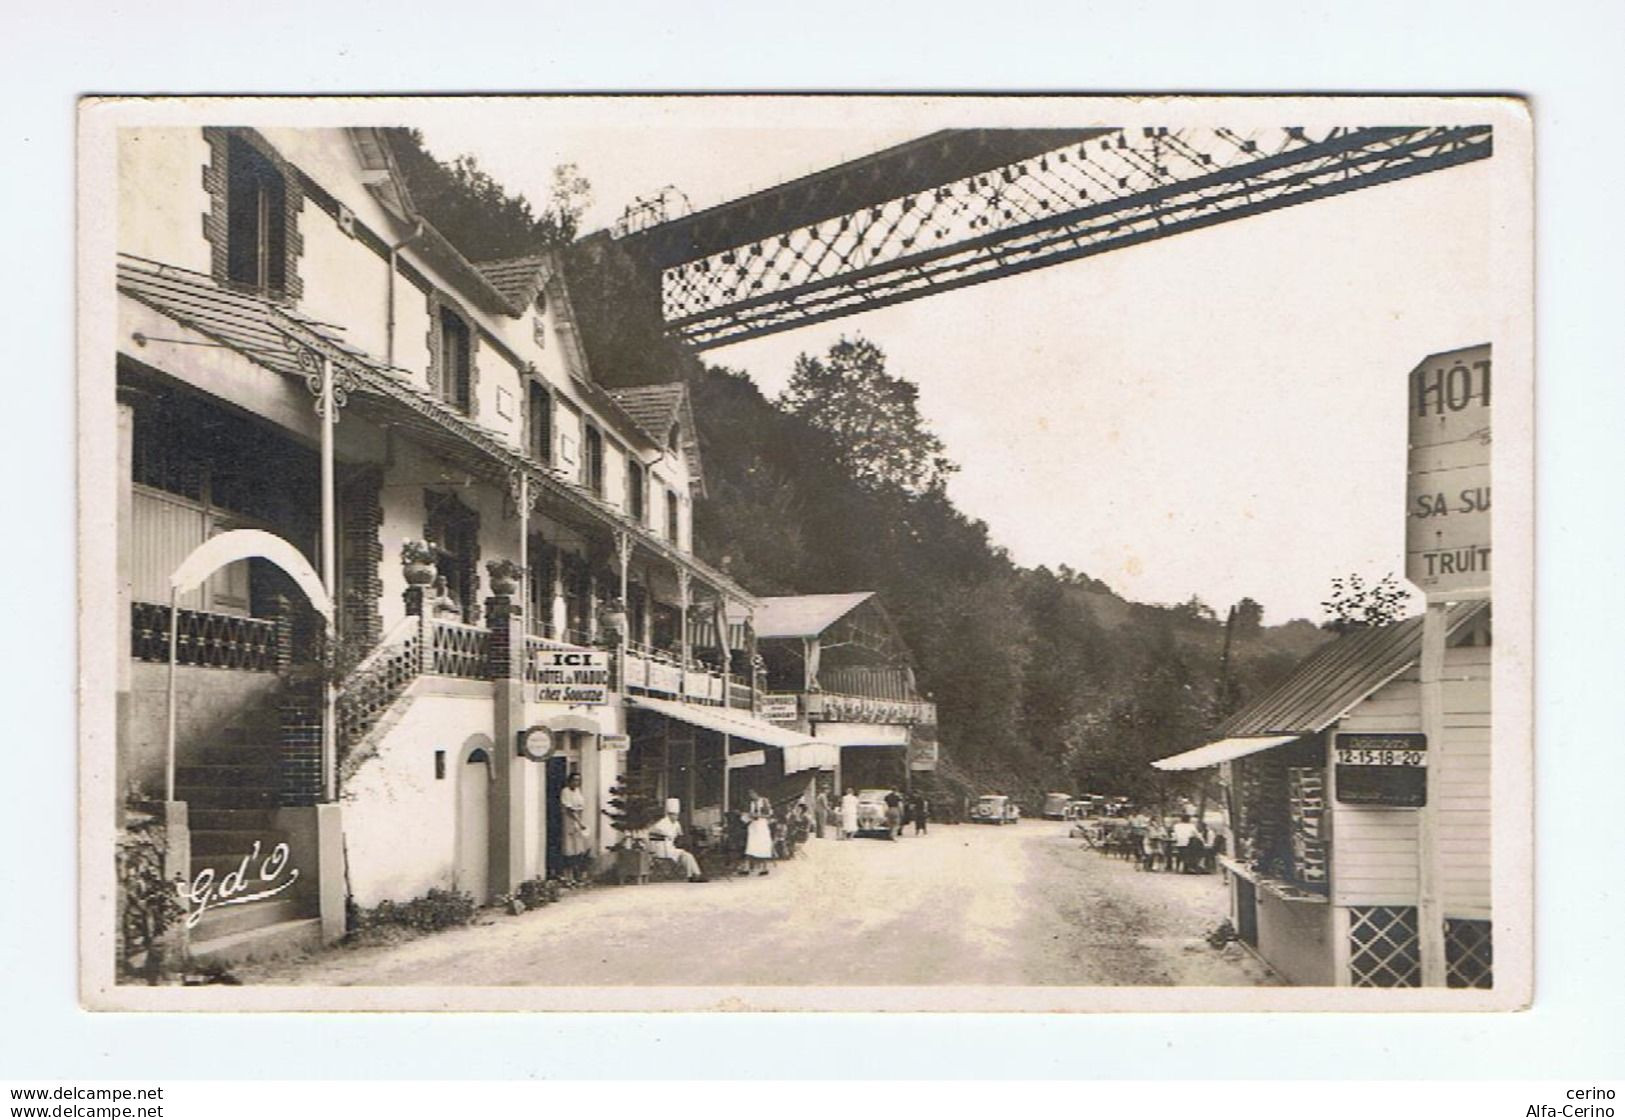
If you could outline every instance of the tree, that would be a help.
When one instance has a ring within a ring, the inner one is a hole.
[[[886,373],[884,352],[867,339],[842,337],[822,359],[804,354],[798,356],[790,382],[778,400],[779,407],[831,437],[842,463],[859,483],[870,489],[890,487],[915,495],[941,490],[957,467],[945,457],[943,442],[926,428],[918,410],[918,389],[913,383]]]
[[[429,153],[418,129],[386,129],[409,193],[429,222],[471,260],[483,260],[529,255],[574,241],[579,229],[579,220],[590,199],[590,185],[573,163],[554,167],[550,197],[538,215],[523,194],[512,194],[479,166],[473,154],[460,155],[447,164]]]
[[[1236,628],[1238,633],[1255,633],[1261,628],[1264,609],[1261,604],[1249,597],[1244,597],[1234,607]]]
[[[1330,597],[1320,604],[1329,617],[1321,624],[1323,629],[1342,634],[1358,628],[1385,626],[1401,618],[1411,593],[1390,573],[1374,584],[1366,585],[1361,576],[1356,573],[1345,577],[1333,577]]]

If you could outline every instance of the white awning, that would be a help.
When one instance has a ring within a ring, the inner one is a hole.
[[[1294,742],[1302,736],[1296,735],[1248,737],[1223,739],[1183,753],[1156,760],[1151,765],[1155,768],[1166,771],[1184,771],[1205,768]]]
[[[646,710],[699,727],[770,747],[787,748],[799,747],[813,742],[809,736],[759,720],[738,709],[690,704],[635,695],[628,700],[633,707]]]
[[[839,764],[839,745],[832,743],[828,744],[811,743],[799,746],[784,748],[784,770],[787,775],[807,770],[834,770]]]
[[[902,725],[886,725],[838,722],[822,722],[814,725],[816,737],[819,741],[850,747],[907,747],[909,740],[909,727]]]

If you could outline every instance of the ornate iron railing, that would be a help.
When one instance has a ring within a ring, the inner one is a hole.
[[[380,718],[421,672],[422,662],[417,617],[408,616],[385,636],[374,650],[348,674],[340,688],[337,704],[337,726],[340,749],[347,752],[370,732]]]
[[[817,692],[806,695],[807,714],[812,718],[836,722],[853,722],[879,724],[932,725],[936,723],[936,707],[933,702],[921,700],[892,700],[825,692]]]
[[[277,670],[277,624],[269,620],[183,609],[178,612],[176,662],[181,665],[266,672]],[[169,636],[170,608],[165,605],[137,602],[132,604],[131,655],[138,660],[167,663],[169,659]]]
[[[438,619],[432,623],[431,646],[424,670],[435,675],[478,680],[487,680],[489,632],[480,627]]]

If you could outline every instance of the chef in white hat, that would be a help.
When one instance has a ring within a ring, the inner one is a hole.
[[[648,834],[648,850],[655,859],[674,861],[689,882],[703,882],[708,881],[692,853],[676,846],[675,841],[682,832],[680,821],[680,799],[668,798],[665,804],[665,816],[649,827]]]

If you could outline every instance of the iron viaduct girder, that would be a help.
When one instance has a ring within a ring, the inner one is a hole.
[[[622,238],[621,246],[646,267],[659,270],[661,310],[668,329],[701,351],[1481,159],[1492,154],[1490,126],[1344,128],[1192,129],[966,130],[940,133]]]

